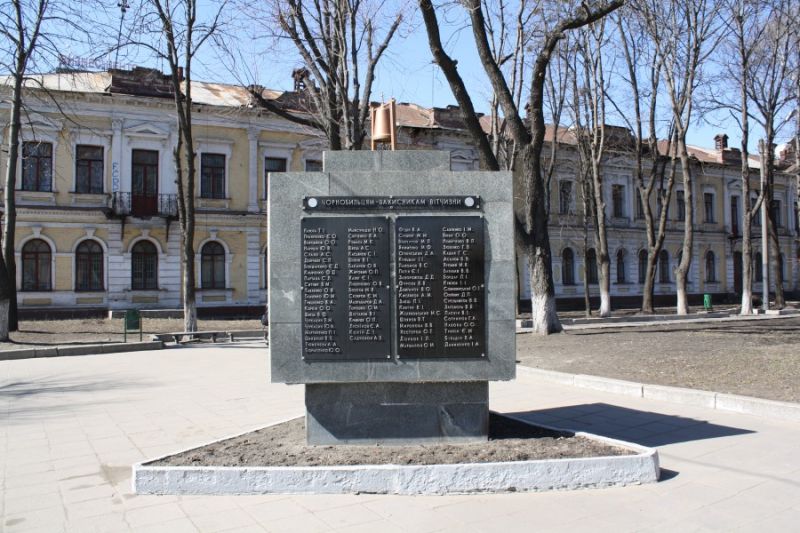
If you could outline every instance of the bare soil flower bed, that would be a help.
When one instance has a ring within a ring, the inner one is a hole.
[[[577,374],[594,375],[643,383],[673,386],[744,395],[780,401],[800,402],[800,317],[744,321],[641,326],[625,328],[573,329],[565,333],[544,337],[527,334],[517,335],[517,358],[526,366]]]
[[[541,459],[573,458],[630,455],[635,452],[565,432],[558,432],[524,423],[493,413],[490,418],[490,440],[484,443],[468,444],[444,444],[397,446],[388,445],[366,446],[306,446],[304,419],[300,418],[177,454],[149,463],[149,466],[332,466],[389,464],[406,465],[421,465],[523,461]]]

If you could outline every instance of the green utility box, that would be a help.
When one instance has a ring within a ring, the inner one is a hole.
[[[142,323],[140,310],[130,309],[125,311],[124,324],[124,342],[127,342],[127,336],[128,332],[134,332],[138,331],[140,343],[142,340]]]
[[[712,298],[711,294],[705,293],[703,296],[703,302],[704,310],[708,311],[713,309],[712,302]]]

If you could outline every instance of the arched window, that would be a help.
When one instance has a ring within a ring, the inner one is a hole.
[[[225,289],[225,250],[221,244],[215,241],[210,241],[204,245],[201,251],[201,287],[204,289]]]
[[[622,249],[617,252],[616,260],[617,278],[617,283],[626,283],[625,258],[626,254],[624,249]]]
[[[594,249],[589,249],[586,254],[586,268],[587,282],[590,284],[597,284],[598,282],[597,264],[596,253]]]
[[[645,250],[640,250],[638,254],[638,265],[639,283],[644,285],[646,278],[647,266],[648,256],[648,252]]]
[[[716,271],[715,254],[711,251],[707,251],[705,258],[706,282],[716,282]]]
[[[574,266],[574,252],[569,248],[565,248],[562,252],[562,285],[575,285]]]
[[[93,240],[85,240],[78,245],[75,254],[75,290],[80,291],[98,291],[103,290],[104,286],[103,265],[103,250],[99,243]]]
[[[662,249],[659,255],[659,283],[670,283],[669,259],[669,255],[667,251]]]
[[[158,252],[154,244],[149,241],[144,240],[138,242],[133,246],[131,254],[132,265],[131,276],[131,284],[132,290],[154,290],[158,288]]]
[[[21,255],[22,259],[22,291],[49,291],[52,289],[51,282],[51,265],[52,255],[50,247],[46,242],[40,239],[32,239],[23,246]]]
[[[753,270],[755,271],[755,282],[763,282],[762,258],[762,254],[757,252],[754,256]]]

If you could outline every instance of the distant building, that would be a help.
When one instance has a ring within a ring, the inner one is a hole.
[[[45,74],[28,83],[22,138],[22,163],[18,171],[17,278],[20,309],[85,313],[127,308],[180,308],[181,300],[180,228],[177,219],[175,172],[172,153],[177,141],[174,106],[166,78],[157,71],[139,68],[129,71]],[[195,194],[197,207],[196,264],[199,306],[216,312],[259,313],[266,301],[266,199],[268,172],[321,170],[325,142],[318,132],[292,123],[257,106],[246,87],[192,81],[198,174]],[[732,295],[740,290],[737,284],[740,240],[736,220],[741,201],[738,157],[732,149],[719,145],[714,149],[691,148],[697,165],[697,235],[689,291]],[[605,166],[613,295],[633,298],[641,292],[639,257],[646,242],[635,199],[630,158],[621,153]],[[551,233],[557,294],[564,301],[582,296],[583,255],[578,194],[570,132],[559,129],[560,155],[551,188]],[[450,151],[452,170],[477,170],[479,160],[455,107],[429,109],[403,102],[397,106],[398,149],[440,149]],[[772,207],[779,222],[786,289],[798,290],[797,215],[793,208],[794,186],[788,175],[779,174]],[[682,238],[680,195],[673,200],[663,262],[657,277],[657,294],[674,294],[674,266]],[[302,107],[298,93],[259,89],[261,96],[294,110]],[[0,108],[7,123],[8,103],[5,99]],[[523,299],[529,291],[523,277],[520,287]],[[6,144],[8,131],[4,126],[2,143]],[[0,156],[0,169],[5,166],[4,151]]]

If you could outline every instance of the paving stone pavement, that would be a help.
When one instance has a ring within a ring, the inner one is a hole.
[[[303,387],[268,384],[268,353],[263,344],[179,348],[153,352],[0,362],[0,531],[74,532],[293,531],[307,533],[334,531],[385,533],[397,532],[638,531],[797,531],[800,523],[800,424],[771,420],[551,384],[529,376],[491,386],[491,408],[553,425],[583,430],[658,447],[665,479],[651,485],[563,492],[488,495],[422,496],[349,495],[339,496],[137,496],[131,492],[130,467],[132,463],[303,414]]]

